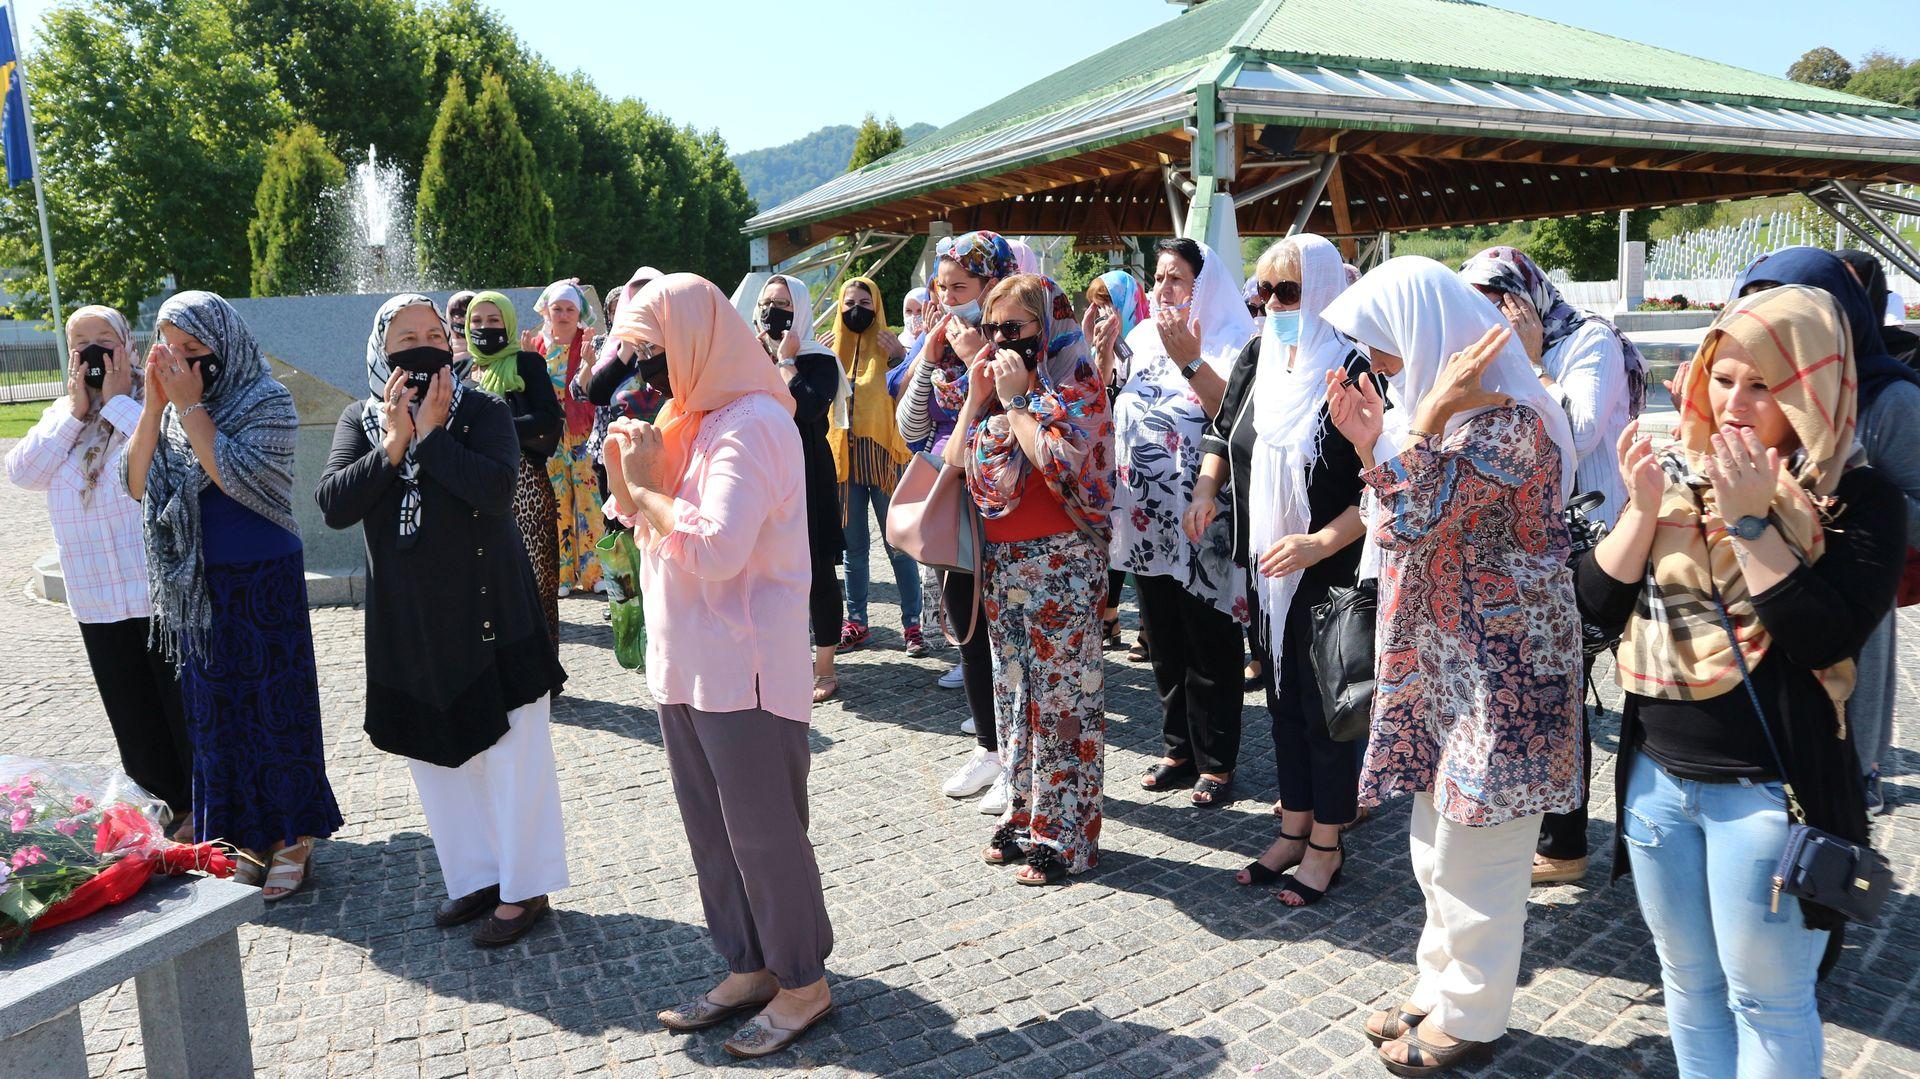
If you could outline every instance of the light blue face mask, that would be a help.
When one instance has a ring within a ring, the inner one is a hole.
[[[1266,319],[1267,331],[1273,334],[1280,343],[1290,345],[1297,344],[1299,339],[1301,318],[1298,310],[1277,313],[1268,312]]]
[[[969,326],[977,328],[982,317],[981,303],[976,299],[964,305],[949,308],[949,313]]]

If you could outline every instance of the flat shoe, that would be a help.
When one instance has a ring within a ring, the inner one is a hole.
[[[1222,782],[1201,776],[1195,783],[1191,798],[1192,805],[1199,808],[1217,808],[1232,801],[1232,779]]]
[[[1415,1029],[1426,1018],[1425,1014],[1402,1009],[1397,1011],[1382,1011],[1373,1013],[1364,1025],[1364,1031],[1369,1040],[1377,1047],[1400,1038]],[[1376,1031],[1376,1019],[1379,1027]]]
[[[829,1004],[799,1028],[791,1030],[774,1026],[769,1019],[764,1024],[757,1018],[743,1027],[722,1046],[726,1051],[737,1058],[752,1059],[766,1056],[786,1049],[826,1017],[833,1009]]]
[[[449,928],[469,922],[494,906],[498,905],[498,885],[490,885],[465,896],[448,899],[437,906],[434,918],[435,925],[442,928]]]
[[[665,1028],[678,1032],[690,1032],[712,1027],[750,1011],[756,1011],[766,1006],[772,998],[743,1001],[733,1005],[723,1005],[711,1002],[704,994],[678,1006],[660,1011],[656,1017]]]
[[[1142,782],[1142,789],[1151,792],[1158,792],[1190,786],[1199,775],[1198,770],[1191,760],[1176,765],[1156,764],[1148,771]]]
[[[504,919],[490,914],[473,933],[472,940],[476,946],[485,948],[498,947],[513,943],[532,929],[550,911],[549,897],[542,895],[513,904],[523,907],[522,914],[510,919]]]
[[[1535,886],[1576,882],[1584,878],[1589,868],[1589,858],[1557,859],[1536,853],[1532,864],[1531,883]]]

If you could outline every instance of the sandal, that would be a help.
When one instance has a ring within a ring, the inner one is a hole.
[[[1272,883],[1288,871],[1299,865],[1299,860],[1277,868],[1270,868],[1256,858],[1244,868],[1250,878],[1245,886],[1264,886]],[[1310,838],[1305,835],[1292,835],[1281,831],[1278,837],[1283,840],[1305,842]]]
[[[1425,1013],[1418,1013],[1404,1007],[1397,1011],[1378,1011],[1369,1016],[1364,1026],[1365,1034],[1377,1047],[1391,1041],[1395,1041],[1415,1030],[1426,1017]]]
[[[1026,868],[1015,875],[1016,883],[1028,886],[1044,886],[1059,883],[1068,876],[1068,867],[1053,849],[1045,846],[1036,846],[1028,856]],[[1029,876],[1028,870],[1037,871],[1041,876]]]
[[[1344,868],[1344,841],[1338,842],[1333,848],[1312,843],[1309,839],[1307,846],[1313,850],[1338,853],[1341,857],[1341,864],[1336,867],[1324,888],[1316,889],[1301,883],[1291,874],[1280,881],[1280,887],[1276,889],[1276,898],[1280,892],[1292,892],[1303,901],[1297,906],[1304,907],[1315,905],[1338,884]]]
[[[1189,760],[1175,765],[1157,764],[1148,771],[1142,783],[1143,789],[1150,792],[1159,792],[1193,785],[1192,781],[1199,776],[1198,768]]]
[[[299,892],[312,877],[313,838],[309,837],[282,849],[272,855],[263,885],[263,899],[270,903],[286,899]],[[294,850],[304,851],[305,856],[297,862],[286,856]],[[266,889],[283,889],[277,894],[268,893]]]
[[[837,693],[839,686],[838,676],[815,676],[813,680],[812,697],[812,702],[816,704],[823,703],[832,699]]]
[[[1191,798],[1192,805],[1199,808],[1215,808],[1231,802],[1232,786],[1231,778],[1223,782],[1203,776],[1195,782]]]
[[[1384,1044],[1377,1050],[1384,1065],[1393,1075],[1406,1077],[1421,1077],[1433,1075],[1459,1065],[1479,1062],[1492,1056],[1492,1042],[1459,1041],[1449,1046],[1437,1046],[1421,1038],[1415,1028],[1396,1040],[1407,1047],[1407,1058],[1405,1064],[1387,1057]]]
[[[1151,658],[1149,642],[1143,634],[1128,651],[1127,658],[1129,662],[1137,664],[1150,662]]]
[[[685,1033],[705,1029],[722,1023],[747,1012],[762,1009],[771,1001],[771,997],[760,1000],[745,1000],[732,1005],[723,1005],[713,1002],[704,994],[680,1005],[657,1012],[656,1019],[668,1030]]]
[[[833,1010],[831,1002],[798,1029],[788,1029],[775,1026],[770,1019],[759,1017],[742,1028],[723,1044],[723,1048],[734,1057],[745,1059],[759,1058],[784,1050],[821,1021]]]
[[[264,872],[264,864],[250,851],[236,849],[234,860],[234,871],[229,879],[243,885],[257,887],[261,885]]]
[[[1103,618],[1102,650],[1114,650],[1123,646],[1122,634],[1118,615],[1111,618]]]
[[[982,853],[982,860],[990,865],[1003,865],[1017,863],[1028,859],[1028,853],[1015,838],[1015,826],[1010,822],[999,825],[992,834],[988,844]]]

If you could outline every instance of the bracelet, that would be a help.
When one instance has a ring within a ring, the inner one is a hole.
[[[205,406],[204,402],[197,402],[180,411],[180,418],[183,422],[187,416],[196,410],[205,410]]]
[[[1438,437],[1435,433],[1410,428],[1408,433],[1413,438],[1417,440],[1423,440]]]

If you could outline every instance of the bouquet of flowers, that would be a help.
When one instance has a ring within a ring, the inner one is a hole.
[[[168,808],[112,767],[0,755],[0,843],[0,940],[13,947],[31,929],[47,929],[132,897],[155,872],[178,873],[194,870],[226,878],[235,870],[232,858],[214,843],[183,844],[169,840],[161,829]]]

